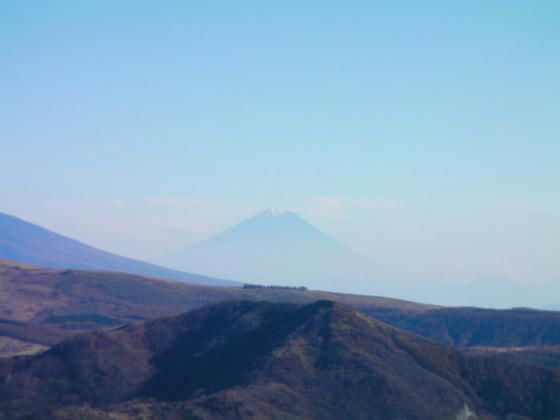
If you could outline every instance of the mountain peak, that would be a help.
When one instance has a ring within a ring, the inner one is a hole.
[[[296,216],[296,214],[293,210],[289,209],[281,208],[272,208],[264,211],[261,215],[267,217],[279,217],[291,214]]]
[[[325,282],[335,284],[340,279],[348,278],[351,271],[363,261],[351,250],[323,233],[292,210],[272,208],[262,212],[204,241],[163,257],[157,261],[171,267],[188,267],[192,271],[223,277],[259,284],[280,284],[296,286],[303,285],[314,288],[324,288]]]

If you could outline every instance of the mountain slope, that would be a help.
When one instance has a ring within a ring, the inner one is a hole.
[[[61,268],[74,268],[118,271],[203,284],[230,286],[238,284],[232,281],[212,278],[204,276],[182,272],[124,257],[94,248],[77,241],[52,232],[37,225],[27,222],[15,217],[0,213],[0,258],[48,267]]]
[[[257,288],[214,287],[150,278],[124,273],[84,270],[66,270],[31,267],[12,262],[0,261],[0,336],[33,344],[53,345],[69,332],[120,325],[175,314],[207,304],[230,299],[246,299],[279,302],[307,303],[323,299],[336,301],[389,324],[453,346],[531,347],[560,345],[560,312],[542,311],[528,309],[494,310],[475,308],[449,308],[375,296],[351,295],[308,290]],[[13,349],[4,353],[0,342],[0,354],[9,355]],[[13,343],[6,343],[7,350],[14,348]],[[528,350],[517,355],[530,355]],[[40,327],[45,330],[41,333],[37,332]]]
[[[354,277],[365,263],[365,258],[324,234],[293,212],[281,210],[267,210],[207,240],[158,259],[159,263],[179,269],[192,266],[195,271],[251,282],[270,284],[276,283],[295,286],[303,284],[311,288],[324,288],[337,289],[336,282],[350,277]]]
[[[28,348],[40,350],[36,345],[51,345],[56,343],[70,332],[95,328],[104,328],[113,325],[130,323],[178,313],[210,303],[236,298],[304,303],[326,298],[341,301],[360,308],[378,309],[415,308],[431,308],[431,306],[393,299],[370,296],[336,294],[317,291],[303,291],[291,289],[278,289],[221,287],[197,285],[189,283],[151,278],[125,273],[88,270],[43,268],[0,259],[0,356],[14,354],[22,350],[22,341],[28,343]]]
[[[512,413],[538,419],[560,416],[560,371],[490,358],[464,356],[452,349],[374,320],[333,302],[321,301],[306,305],[237,301],[209,306],[181,315],[110,331],[88,333],[65,341],[39,356],[0,361],[0,415],[10,418],[53,407],[92,405],[98,414],[107,410],[123,418],[133,418],[141,410],[167,413],[155,418],[179,418],[182,412],[206,418],[320,418],[324,419],[359,418],[393,419],[398,418],[427,418],[452,419],[471,410],[486,419],[504,418]]]
[[[32,267],[14,262],[0,261],[0,319],[23,321],[44,322],[49,319],[81,314],[94,314],[125,322],[136,319],[151,318],[180,312],[207,304],[230,299],[242,299],[265,300],[280,302],[305,303],[323,299],[335,300],[361,310],[392,312],[399,310],[429,310],[437,307],[401,300],[372,296],[350,295],[308,290],[304,291],[290,288],[246,288],[207,286],[169,280],[165,280],[124,273],[104,271]]]
[[[468,307],[435,307],[422,311],[392,310],[388,311],[381,308],[364,308],[363,312],[372,317],[399,328],[432,338],[443,343],[455,346],[481,346],[504,347],[539,346],[551,346],[560,344],[560,313],[553,311],[546,311],[527,308],[521,308],[502,310]]]

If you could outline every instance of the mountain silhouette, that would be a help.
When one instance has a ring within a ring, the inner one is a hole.
[[[190,282],[199,284],[232,286],[239,284],[232,281],[219,279],[183,272],[124,257],[89,246],[78,241],[58,234],[36,225],[6,214],[0,213],[0,258],[36,265],[55,268],[73,268],[118,271]]]
[[[334,290],[339,289],[336,284],[344,279],[355,276],[366,260],[361,255],[331,238],[306,221],[293,211],[272,209],[259,214],[209,239],[186,248],[164,256],[157,260],[161,264],[178,269],[189,267],[190,271],[201,272],[209,275],[234,279],[239,281],[261,283],[265,284],[304,285],[308,287]]]

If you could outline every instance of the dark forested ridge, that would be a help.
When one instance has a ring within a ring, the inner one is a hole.
[[[456,346],[484,346],[505,347],[555,345],[560,345],[560,311],[547,311],[525,308],[502,310],[467,307],[438,307],[431,309],[419,311],[401,310],[388,310],[381,308],[364,308],[363,312],[375,318],[402,329],[408,330],[444,343]]]
[[[8,418],[38,412],[51,416],[76,413],[87,419],[103,413],[131,419],[140,412],[152,413],[156,418],[200,417],[205,418],[375,418],[380,419],[413,418],[455,419],[461,413],[474,412],[481,418],[496,419],[515,414],[537,419],[552,418],[560,415],[560,371],[490,357],[466,356],[451,348],[384,324],[334,302],[322,301],[304,305],[243,301],[234,301],[209,306],[180,315],[105,331],[95,331],[74,337],[37,356],[5,360],[0,363],[0,414]]]

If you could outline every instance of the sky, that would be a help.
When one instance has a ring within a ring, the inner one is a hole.
[[[12,214],[109,251],[149,260],[209,237],[268,208],[290,208],[324,232],[348,246],[385,263],[387,278],[408,278],[422,285],[520,285],[525,292],[495,304],[543,305],[553,303],[545,291],[560,284],[560,117],[560,3],[555,1],[417,1],[145,2],[6,1],[0,2],[0,178],[0,212]],[[474,289],[472,299],[485,304],[483,289]]]

